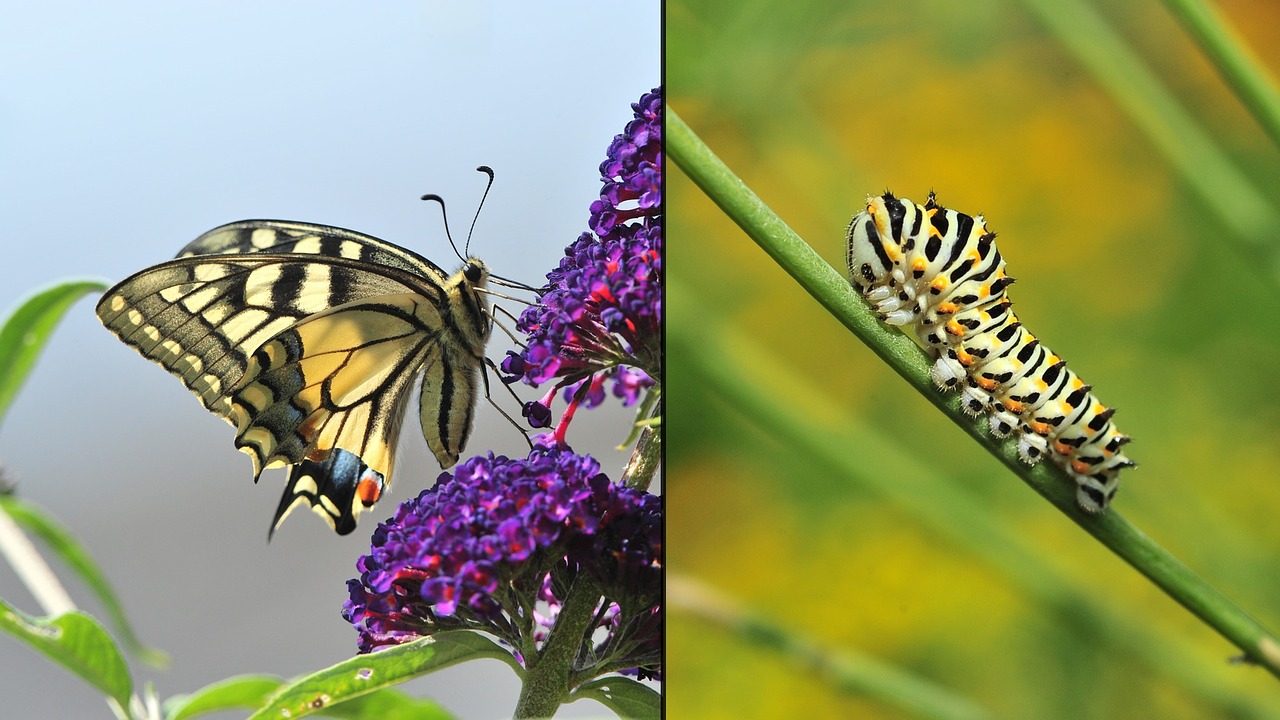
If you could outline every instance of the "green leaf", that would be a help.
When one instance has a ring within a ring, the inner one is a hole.
[[[27,615],[0,600],[0,628],[23,640],[53,660],[72,671],[119,703],[121,708],[128,708],[132,691],[132,682],[123,657],[111,636],[93,617],[77,611],[50,618],[39,618]]]
[[[185,720],[209,713],[238,709],[254,710],[264,706],[287,682],[280,678],[267,675],[242,675],[219,681],[188,695],[175,696],[165,703],[164,716],[168,720]],[[322,716],[363,720],[452,720],[453,716],[434,701],[415,698],[395,690],[383,689],[327,708],[320,712]]]
[[[635,720],[657,720],[661,715],[661,695],[651,688],[639,682],[623,676],[609,676],[592,680],[579,686],[572,694],[572,701],[584,698],[592,699],[604,705],[620,717]]]
[[[123,611],[123,607],[104,574],[84,548],[67,529],[39,508],[13,496],[0,496],[0,506],[18,523],[29,532],[38,537],[78,574],[104,605],[112,623],[126,648],[144,662],[155,667],[165,667],[169,661],[167,655],[159,650],[145,646],[138,639]]]
[[[415,698],[394,689],[385,689],[342,703],[322,713],[323,715],[351,720],[454,720],[454,715],[432,700]]]
[[[243,675],[232,677],[206,686],[190,694],[175,696],[166,701],[163,716],[169,720],[182,720],[213,712],[234,709],[255,709],[262,706],[285,682],[280,678],[267,675]]]
[[[67,309],[86,293],[105,290],[108,286],[104,281],[81,279],[64,281],[53,286],[36,292],[20,302],[0,324],[0,423],[52,331]]]
[[[326,710],[332,706],[464,661],[482,658],[495,658],[505,662],[519,673],[519,666],[509,651],[483,635],[468,629],[446,632],[391,648],[352,658],[302,678],[283,688],[252,716],[250,720],[275,720],[282,717],[297,718]]]

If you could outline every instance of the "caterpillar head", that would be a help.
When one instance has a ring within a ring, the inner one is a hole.
[[[904,227],[910,231],[921,211],[911,201],[898,199],[886,191],[885,195],[868,197],[866,208],[852,219],[847,230],[847,261],[851,281],[857,289],[865,294],[877,287],[902,283],[901,270],[897,270],[904,253],[903,240]]]

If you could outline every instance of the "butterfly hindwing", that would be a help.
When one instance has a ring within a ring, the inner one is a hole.
[[[468,435],[489,323],[487,307],[479,291],[488,273],[475,258],[451,277],[417,254],[369,236],[338,228],[281,221],[242,221],[211,230],[186,247],[177,259],[138,272],[109,291],[98,304],[99,318],[122,340],[178,377],[207,407],[237,428],[237,446],[254,458],[255,477],[265,467],[294,465],[276,521],[304,499],[340,532],[350,531],[360,510],[373,504],[388,483],[410,384],[426,371],[420,409],[424,437],[444,468],[456,462]]]
[[[408,388],[419,369],[440,356],[439,312],[414,293],[405,293],[358,301],[306,317],[256,350],[250,360],[243,380],[231,399],[231,418],[237,429],[237,446],[254,456],[255,470],[321,458],[335,447],[355,454],[374,471],[389,477]]]
[[[271,532],[278,528],[293,508],[302,505],[308,506],[327,520],[339,535],[346,535],[354,530],[359,512],[369,508],[379,499],[385,487],[385,478],[365,465],[357,456],[336,448],[325,461],[305,460],[292,467],[282,498],[271,526]]]

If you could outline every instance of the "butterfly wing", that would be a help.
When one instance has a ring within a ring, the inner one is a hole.
[[[475,392],[473,374],[455,367],[480,364],[489,326],[484,304],[477,291],[488,271],[446,277],[436,265],[410,251],[360,233],[313,224],[263,220],[234,223],[209,231],[185,248],[179,258],[133,275],[107,293],[97,307],[100,318],[118,337],[177,376],[211,410],[237,427],[237,444],[255,459],[255,476],[263,467],[294,463],[273,527],[303,499],[342,534],[353,529],[359,511],[375,503],[387,484],[407,388],[418,371],[427,367],[429,383],[452,383],[452,387],[430,389],[422,405],[453,416],[423,421],[423,433],[444,468],[454,463],[466,439]],[[298,403],[266,401],[263,392],[282,393],[289,389],[299,396]]]
[[[447,277],[445,272],[431,261],[412,251],[369,235],[337,227],[283,220],[245,220],[227,224],[206,232],[183,248],[176,257],[183,258],[197,255],[262,253],[316,255],[349,259],[361,263],[396,269],[424,279],[436,286],[444,285]]]
[[[97,304],[97,314],[105,326],[125,342],[178,377],[212,412],[229,419],[229,394],[241,378],[250,354],[273,336],[314,313],[361,298],[412,291],[444,299],[440,288],[404,272],[394,274],[347,259],[290,255],[260,254],[181,258],[154,266],[135,274],[108,291]]]
[[[328,522],[339,535],[347,535],[355,529],[357,516],[360,510],[369,509],[380,497],[386,487],[385,477],[372,470],[355,455],[340,449],[334,449],[326,460],[318,461],[305,460],[293,466],[269,532],[269,537],[280,526],[291,511],[299,505],[308,506]]]

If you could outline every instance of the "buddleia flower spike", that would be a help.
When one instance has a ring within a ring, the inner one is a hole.
[[[502,365],[508,383],[520,379],[533,386],[555,383],[543,400],[525,406],[524,414],[536,427],[550,424],[552,396],[562,388],[570,403],[592,408],[604,401],[606,385],[627,406],[636,404],[657,383],[661,358],[663,210],[662,206],[662,90],[658,87],[633,104],[634,118],[614,140],[600,168],[603,185],[599,199],[591,205],[589,229],[567,248],[558,268],[549,273],[539,303],[523,312],[517,327],[529,336],[527,346],[520,353],[510,352]]]

